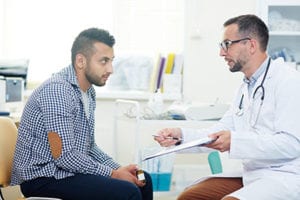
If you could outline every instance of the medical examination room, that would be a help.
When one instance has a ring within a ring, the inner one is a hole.
[[[300,200],[300,117],[300,55],[300,0],[113,0],[109,1],[101,0],[0,0],[0,190],[0,200],[86,200],[90,199],[119,200],[176,200],[254,200]]]

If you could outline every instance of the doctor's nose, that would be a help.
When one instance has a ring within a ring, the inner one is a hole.
[[[220,48],[219,52],[219,56],[223,57],[227,55],[227,52],[222,48]]]

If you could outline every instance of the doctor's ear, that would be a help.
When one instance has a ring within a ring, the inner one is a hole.
[[[261,49],[259,49],[260,47],[258,41],[255,39],[251,39],[250,41],[249,39],[250,45],[250,50],[251,54],[253,54],[257,51]]]

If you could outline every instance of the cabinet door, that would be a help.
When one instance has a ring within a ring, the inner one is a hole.
[[[283,57],[286,62],[291,62],[296,68],[296,63],[300,61],[300,14],[300,0],[265,0],[259,2],[259,14],[262,18],[267,24],[270,31],[270,37],[268,51],[273,58],[278,57]]]

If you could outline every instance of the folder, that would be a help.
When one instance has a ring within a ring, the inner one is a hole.
[[[162,84],[163,75],[165,63],[166,58],[165,57],[161,57],[160,61],[160,65],[157,81],[156,90],[160,89]]]
[[[191,141],[191,142],[184,143],[170,148],[165,149],[156,153],[149,155],[146,156],[142,161],[143,161],[154,158],[160,156],[175,152],[177,152],[186,149],[194,147],[197,147],[205,145],[210,143],[216,140],[214,139],[209,137],[205,137],[200,139],[199,139]]]
[[[182,74],[184,59],[183,55],[181,54],[177,54],[175,57],[173,70],[172,73],[175,74]]]
[[[166,62],[165,73],[167,74],[171,74],[173,71],[175,56],[175,54],[173,53],[169,53],[171,54],[168,54]]]
[[[160,53],[157,58],[157,62],[156,63],[153,67],[153,68],[150,81],[150,92],[154,93],[155,91],[156,93],[157,87],[158,76],[159,72],[161,63],[161,57],[162,57]]]

